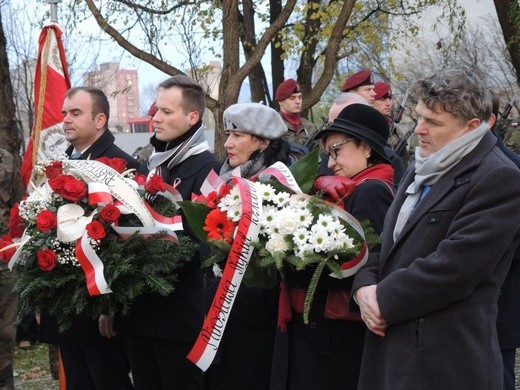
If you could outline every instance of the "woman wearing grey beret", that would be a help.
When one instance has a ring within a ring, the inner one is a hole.
[[[233,170],[240,168],[240,177],[249,178],[277,161],[288,163],[289,144],[281,138],[287,133],[287,128],[280,116],[274,109],[259,103],[243,103],[231,105],[223,113],[224,129],[228,137],[224,145],[227,155],[220,172],[221,177],[228,178],[233,175]]]
[[[204,390],[234,389],[269,390],[271,366],[277,321],[278,288],[264,289],[246,286],[242,284],[236,299],[217,355],[212,366],[204,373]],[[278,161],[289,164],[289,143],[282,138],[287,132],[287,128],[280,116],[274,109],[259,103],[240,103],[229,106],[224,112],[223,117],[227,139],[224,145],[227,155],[220,172],[220,176],[225,179],[235,176],[249,178]],[[206,303],[211,303],[220,278],[211,274],[206,281]]]

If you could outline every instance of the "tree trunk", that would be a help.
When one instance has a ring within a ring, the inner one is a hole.
[[[6,46],[7,44],[4,32],[1,15],[1,8],[0,11],[0,102],[2,102],[0,105],[0,146],[5,149],[15,156],[19,162],[19,156],[21,140],[15,116],[15,106],[13,96],[13,90],[11,82]]]
[[[318,34],[321,24],[320,19],[312,16],[315,14],[315,9],[311,3],[320,4],[321,0],[314,0],[313,2],[309,1],[309,5],[304,26],[304,36],[311,38],[308,40],[300,57],[300,65],[297,71],[298,80],[302,93],[304,110],[302,112],[303,117],[308,118],[310,104],[306,106],[305,101],[312,88],[312,82],[313,70],[315,66],[315,58],[318,41]]]
[[[238,100],[240,85],[233,81],[234,77],[239,69],[239,19],[238,0],[228,0],[222,2],[223,6],[223,67],[219,89],[219,103],[212,111],[215,116],[215,147],[214,152],[218,159],[222,161],[224,156],[224,149],[225,135],[223,129],[222,118],[222,114],[226,107],[234,103]]]
[[[505,41],[507,45],[507,48],[511,58],[512,63],[516,73],[517,83],[520,86],[520,7],[518,0],[494,0],[494,3]]]
[[[275,100],[275,95],[277,87],[284,81],[285,77],[284,73],[285,69],[284,65],[283,56],[284,52],[282,47],[281,30],[275,36],[271,45],[271,60],[272,84],[273,92],[272,97],[273,105],[276,109],[280,108]],[[278,18],[282,10],[281,0],[270,0],[270,21],[271,23]]]
[[[246,59],[246,60],[250,59],[256,47],[256,45],[254,11],[254,6],[251,0],[243,0],[243,19],[241,25],[243,33],[242,40],[242,45]],[[261,63],[259,62],[253,69],[248,77],[250,86],[251,98],[251,102],[266,102],[266,94],[264,88],[264,84],[265,74]]]

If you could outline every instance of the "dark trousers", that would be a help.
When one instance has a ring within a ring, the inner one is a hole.
[[[13,368],[16,328],[15,324],[17,313],[17,295],[12,291],[14,283],[14,273],[6,269],[0,269],[0,390],[14,390]]]
[[[127,335],[127,348],[134,384],[136,390],[200,390],[202,386],[202,371],[194,364],[186,358],[193,345],[193,342],[185,342],[130,335]]]
[[[86,346],[75,346],[61,345],[59,346],[65,372],[67,385],[67,390],[129,390],[134,388],[129,376],[129,366],[122,343],[106,339],[105,341]]]
[[[515,368],[516,348],[508,349],[501,350],[503,363],[504,383],[504,390],[515,390]]]

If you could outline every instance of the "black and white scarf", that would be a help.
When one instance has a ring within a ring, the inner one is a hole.
[[[183,141],[179,144],[169,149],[166,146],[164,151],[157,151],[157,147],[151,155],[148,161],[148,167],[150,172],[154,172],[156,168],[167,162],[167,168],[170,169],[179,164],[191,156],[199,154],[207,150],[210,150],[209,145],[205,138],[204,131],[205,127],[202,125],[194,132],[194,134]]]

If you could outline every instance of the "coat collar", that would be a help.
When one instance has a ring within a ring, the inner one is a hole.
[[[401,241],[405,238],[410,230],[414,228],[418,221],[433,207],[444,199],[453,189],[470,183],[474,167],[478,166],[484,157],[495,147],[496,141],[495,137],[488,131],[484,136],[475,149],[464,158],[432,186],[430,191],[411,213],[408,221],[403,228],[395,243],[393,241],[393,230],[401,207],[406,197],[405,191],[408,186],[414,179],[415,170],[413,165],[407,172],[403,180],[400,184],[398,193],[388,213],[387,223],[383,237],[383,248],[387,248],[390,252]]]

